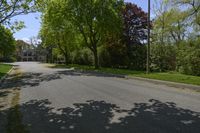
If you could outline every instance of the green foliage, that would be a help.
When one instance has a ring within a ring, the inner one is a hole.
[[[102,67],[111,67],[112,66],[110,53],[108,51],[105,46],[103,46],[99,48],[99,62]]]
[[[155,18],[154,23],[153,22],[154,26],[153,32],[154,36],[153,37],[155,42],[163,44],[162,43],[168,42],[175,43],[182,41],[185,38],[187,30],[189,24],[186,21],[187,13],[180,10],[179,8],[175,7],[171,7],[171,5],[169,9],[166,9],[167,8],[169,3],[167,3],[162,6],[165,6],[165,9],[157,9],[159,13]],[[163,11],[160,11],[161,10]]]
[[[105,67],[126,68],[136,70],[145,70],[146,66],[146,51],[147,31],[147,14],[140,8],[136,5],[131,3],[125,3],[121,0],[43,0],[45,1],[38,0],[37,4],[43,6],[39,9],[42,11],[42,27],[40,33],[44,46],[49,52],[49,58],[55,59],[60,58],[60,59],[65,58],[66,64],[69,63],[84,65],[94,65],[96,69],[100,66]],[[199,23],[195,21],[198,20],[199,8],[195,11],[193,15],[188,14],[197,7],[199,3],[188,10],[186,9],[181,9],[178,5],[186,5],[190,4],[191,0],[184,1],[178,0],[179,3],[169,0],[160,1],[155,9],[155,18],[152,22],[151,55],[151,67],[153,71],[166,71],[177,70],[186,74],[199,75],[199,47],[197,44],[199,40],[193,41],[187,41],[191,36],[195,35],[192,39],[196,39],[199,33],[197,29],[193,35],[191,31],[195,31],[193,25]],[[192,24],[189,19],[189,16],[192,17]]]
[[[3,61],[8,61],[10,62],[15,61],[13,58],[14,53],[15,49],[15,41],[13,37],[13,35],[10,30],[5,28],[5,27],[0,25],[0,60]]]
[[[153,71],[158,71],[162,72],[163,71],[175,70],[176,68],[176,46],[172,45],[160,44],[153,44],[155,45],[151,45],[151,67]]]
[[[186,14],[187,12],[187,19],[188,17],[190,21],[189,22],[194,28],[195,30],[199,30],[200,28],[200,16],[199,18],[200,14],[200,1],[198,0],[172,0],[175,5],[176,6],[180,6],[180,8],[184,6],[186,6],[188,7],[183,10],[183,7],[182,9]]]
[[[42,20],[42,27],[40,32],[43,43],[46,47],[59,49],[59,52],[70,62],[80,64],[91,64],[91,59],[93,59],[93,63],[96,69],[99,67],[99,63],[102,66],[119,67],[136,69],[140,69],[144,70],[146,61],[146,46],[140,43],[146,39],[146,20],[147,14],[140,8],[135,5],[130,3],[125,5],[122,0],[111,0],[107,1],[103,0],[93,0],[95,1],[87,0],[52,0],[50,1],[46,1],[45,8],[41,11],[43,11]],[[80,50],[79,51],[80,47],[88,48],[88,50]],[[131,34],[127,35],[130,30]],[[130,14],[129,9],[132,9]],[[134,22],[130,24],[129,22]],[[142,23],[142,26],[139,24]],[[129,17],[130,19],[126,18]]]
[[[196,75],[200,75],[200,68],[199,43],[199,39],[197,40],[199,33],[199,29],[196,27],[199,27],[198,18],[200,11],[200,4],[199,0],[171,0],[166,2],[162,1],[160,3],[161,6],[157,5],[155,11],[156,17],[153,24],[152,39],[153,44],[151,48],[152,69],[157,71],[161,71],[176,70],[180,72],[186,74]],[[184,7],[187,6],[187,8]]]
[[[100,47],[99,50],[99,54],[100,62],[101,66],[108,67],[113,67],[118,68],[123,67],[127,67],[128,63],[128,59],[126,45],[123,43],[118,35],[114,35],[110,34],[111,35],[107,35],[107,38],[105,42],[104,40],[104,46]]]
[[[177,52],[177,70],[181,72],[181,73],[195,75],[200,76],[200,47],[199,43],[200,39],[196,39],[198,40],[187,41],[189,42],[181,42],[183,43],[179,44],[179,48]]]
[[[128,64],[129,69],[138,70],[145,70],[146,66],[146,45],[133,45],[129,48],[132,49],[128,52],[130,52],[128,58],[129,56],[129,66]]]
[[[29,12],[35,12],[37,11],[36,4],[38,1],[42,1],[40,0],[0,0],[0,25],[5,25],[9,27],[14,31],[17,31],[25,27],[23,22],[21,21],[16,20],[13,22],[11,22],[11,18],[12,18],[19,15],[31,13]]]
[[[65,62],[66,64],[69,63],[69,58],[71,50],[72,51],[76,44],[76,40],[75,31],[73,26],[70,20],[67,18],[68,14],[66,13],[65,8],[67,6],[65,0],[58,0],[56,1],[50,1],[44,13],[43,14],[43,19],[42,28],[40,32],[41,37],[45,46],[48,47],[54,48],[58,48],[60,52],[65,58]]]
[[[102,45],[102,40],[104,40],[106,33],[109,32],[111,33],[118,32],[118,28],[120,27],[119,23],[120,25],[121,20],[118,14],[121,5],[120,1],[116,0],[111,0],[107,1],[103,0],[91,0],[69,0],[68,7],[69,5],[69,10],[71,15],[70,18],[73,22],[74,26],[78,27],[79,32],[82,36],[82,40],[84,41],[84,45],[90,49],[94,56],[94,62],[95,68],[98,68],[99,66],[98,50],[97,49],[98,46]]]
[[[93,58],[92,54],[90,50],[83,48],[85,49],[76,50],[73,52],[71,56],[72,56],[72,62],[73,64],[86,65],[92,65],[93,63]]]

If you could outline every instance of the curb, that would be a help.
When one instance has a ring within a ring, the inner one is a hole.
[[[166,85],[170,87],[173,87],[183,89],[187,89],[196,91],[200,92],[200,85],[196,85],[181,83],[174,82],[170,81],[166,81],[154,79],[145,78],[133,76],[129,76],[120,74],[115,74],[103,72],[94,71],[86,70],[76,69],[72,69],[72,70],[81,72],[85,72],[94,73],[100,75],[115,76],[113,77],[121,78],[130,79],[139,80],[152,83],[157,84]]]
[[[198,91],[200,92],[200,86],[196,85],[185,84],[183,83],[179,83],[168,81],[159,80],[153,79],[143,78],[139,77],[125,76],[127,79],[133,79],[138,80],[145,81],[157,84],[161,84],[166,85],[170,87],[174,87],[184,89],[188,89]]]
[[[14,66],[12,66],[12,67],[0,80],[0,84],[3,83],[3,82],[5,79],[11,72],[14,68]]]
[[[166,81],[154,79],[145,78],[133,76],[122,75],[118,74],[114,74],[101,72],[87,71],[85,72],[92,72],[98,74],[104,74],[109,76],[113,76],[118,78],[122,78],[129,79],[139,80],[152,83],[157,84],[166,85],[170,87],[173,87],[183,89],[188,89],[200,92],[200,86],[196,85],[181,83],[174,82],[170,81]]]

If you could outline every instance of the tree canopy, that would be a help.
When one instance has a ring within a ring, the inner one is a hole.
[[[3,26],[1,24],[0,26],[0,56],[1,60],[7,60],[4,58],[9,58],[14,54],[15,48],[15,40],[11,31]]]
[[[96,68],[99,68],[98,53],[97,47],[102,44],[103,39],[104,41],[105,35],[109,32],[119,32],[118,28],[121,21],[117,11],[118,11],[119,6],[122,6],[119,0],[114,0],[107,1],[97,0],[88,0],[87,2],[84,0],[57,0],[55,1],[49,1],[47,5],[48,5],[46,9],[43,13],[43,26],[41,30],[42,37],[46,42],[50,42],[57,45],[61,52],[67,57],[67,55],[70,51],[70,46],[78,44],[76,43],[82,44],[90,49],[94,56],[94,63]]]
[[[36,5],[35,7],[37,0],[1,0],[0,3],[0,24],[10,24],[10,19],[13,17],[18,16],[16,15],[26,14],[30,12],[32,12],[36,11]]]

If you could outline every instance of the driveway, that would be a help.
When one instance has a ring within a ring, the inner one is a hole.
[[[44,64],[33,62],[17,62],[19,63],[14,63],[15,69],[5,83],[1,85],[0,93],[0,97],[4,97],[11,100],[6,104],[10,104],[10,107],[4,108],[5,104],[0,107],[0,132],[18,133],[104,133],[200,133],[200,93],[198,92],[171,87],[164,85],[157,84],[141,81],[139,80],[127,79],[110,75],[88,72],[84,72],[67,69],[57,69],[47,68]]]

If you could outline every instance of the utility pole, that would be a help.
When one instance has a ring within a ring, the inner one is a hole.
[[[146,73],[149,74],[150,70],[149,71],[150,67],[150,0],[148,0],[148,21],[147,19],[148,27],[148,33],[147,44],[148,42],[147,47],[147,60],[146,69]]]

